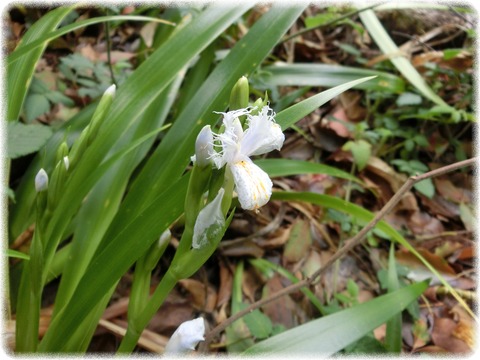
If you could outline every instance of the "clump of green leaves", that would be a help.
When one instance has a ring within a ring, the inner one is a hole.
[[[47,84],[35,75],[32,79],[31,85],[25,101],[24,109],[26,121],[31,122],[40,116],[45,114],[50,111],[51,107],[55,104],[60,103],[71,108],[74,104],[74,101],[59,91],[51,89]]]
[[[60,59],[59,69],[64,78],[78,87],[78,95],[82,97],[88,96],[93,99],[99,97],[112,82],[110,70],[106,62],[100,61],[94,62],[80,54],[76,53],[67,56]],[[132,71],[132,66],[126,59],[112,64],[113,74],[118,85],[122,84]]]

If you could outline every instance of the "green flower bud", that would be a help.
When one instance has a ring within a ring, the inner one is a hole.
[[[48,209],[53,210],[61,196],[63,192],[64,183],[65,183],[67,175],[67,168],[64,159],[58,162],[52,174],[50,188],[48,194]]]
[[[161,257],[165,251],[171,239],[172,235],[169,229],[163,232],[158,241],[153,244],[152,245],[149,250],[145,257],[144,266],[144,271],[150,272],[154,269],[158,262]]]
[[[61,160],[65,158],[68,154],[69,153],[69,149],[67,144],[65,141],[61,143],[57,150],[56,155],[55,163],[57,163]]]
[[[75,167],[78,162],[85,151],[87,147],[87,140],[89,125],[87,125],[76,140],[72,146],[69,156],[69,167]]]
[[[230,111],[240,109],[247,108],[249,101],[249,86],[248,79],[243,75],[236,83],[233,87],[231,92],[230,99],[230,105],[229,107]]]
[[[87,144],[88,145],[92,143],[98,133],[100,127],[104,120],[107,115],[113,101],[116,91],[116,85],[111,85],[104,93],[93,115],[88,129]]]

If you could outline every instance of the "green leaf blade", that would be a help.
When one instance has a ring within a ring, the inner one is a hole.
[[[280,112],[276,115],[276,121],[282,127],[282,131],[288,128],[307,115],[343,92],[364,82],[374,79],[374,75],[369,77],[366,77],[349,82],[324,91],[284,110]]]
[[[277,86],[309,86],[334,87],[364,77],[377,76],[370,81],[357,84],[354,88],[363,90],[376,91],[381,91],[400,94],[405,90],[405,82],[398,76],[388,73],[374,70],[343,66],[326,64],[300,63],[289,64],[278,62],[263,68],[261,73],[256,75],[260,84],[266,85],[270,87]]]
[[[422,294],[428,286],[427,281],[409,286],[367,302],[352,307],[297,327],[282,333],[257,344],[248,349],[244,354],[249,355],[259,354],[264,355],[306,354],[313,353],[329,356],[336,353],[387,321],[392,315],[401,311]]]
[[[428,85],[409,60],[404,56],[388,34],[376,16],[374,10],[366,10],[358,14],[360,18],[370,34],[383,53],[389,56],[391,61],[402,75],[424,96],[436,104],[450,108]]]
[[[305,174],[323,174],[348,180],[361,184],[363,183],[360,179],[342,170],[327,165],[298,160],[286,159],[257,159],[254,163],[268,173],[270,177],[278,177]]]

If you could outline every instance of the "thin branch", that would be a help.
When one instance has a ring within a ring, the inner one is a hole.
[[[330,26],[340,21],[353,16],[367,10],[372,9],[381,5],[385,3],[386,2],[382,2],[372,5],[370,5],[366,7],[360,9],[356,9],[329,21],[313,27],[307,28],[305,28],[297,32],[283,38],[280,42],[281,43],[285,42],[292,39],[293,38],[304,34],[311,31],[324,27]]]
[[[370,230],[399,203],[404,195],[417,183],[423,180],[445,174],[467,166],[472,166],[479,158],[473,158],[439,168],[423,174],[410,177],[403,185],[367,225],[353,237],[345,243],[345,245],[330,258],[322,267],[309,277],[297,283],[291,285],[277,292],[266,298],[253,303],[243,310],[233,315],[217,326],[206,335],[204,349],[208,347],[208,345],[214,338],[235,321],[254,310],[283,296],[291,293],[311,284],[331,266],[336,261],[362,242]]]

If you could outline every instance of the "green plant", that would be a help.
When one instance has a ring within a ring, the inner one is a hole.
[[[325,73],[308,86],[331,87],[303,100],[304,90],[291,92],[288,97],[276,96],[274,89],[294,71],[303,82],[302,68],[290,67],[282,78],[280,66],[266,65],[265,61],[286,32],[303,12],[306,4],[275,5],[262,12],[242,37],[235,25],[251,10],[252,4],[240,3],[223,7],[207,5],[192,9],[176,8],[155,12],[159,18],[119,15],[74,21],[73,7],[61,7],[48,12],[27,31],[21,44],[7,59],[9,142],[9,158],[39,151],[16,187],[9,213],[9,239],[11,243],[33,224],[35,228],[28,255],[10,250],[6,255],[23,259],[10,273],[12,307],[16,315],[16,352],[21,353],[86,353],[101,316],[122,277],[134,267],[126,331],[117,353],[129,353],[133,351],[142,332],[178,282],[191,276],[201,268],[217,249],[238,207],[255,212],[271,198],[283,201],[307,201],[330,209],[330,217],[349,231],[369,220],[373,214],[347,201],[319,194],[273,192],[270,177],[314,173],[322,173],[349,180],[361,187],[364,183],[353,175],[323,164],[285,159],[250,159],[282,147],[285,131],[307,115],[348,89],[355,88],[379,91],[391,86],[391,93],[402,93],[404,81],[389,73],[341,67],[336,75],[325,67],[306,70]],[[59,69],[64,78],[63,85],[75,87],[79,95],[97,100],[52,131],[18,123],[23,110],[29,121],[50,110],[52,104],[72,105],[71,100],[33,77],[35,65],[50,41],[90,23],[151,20],[157,24],[149,55],[142,58],[137,67],[125,62],[112,65],[118,88],[111,84],[111,75],[105,62],[94,63],[77,54],[61,57]],[[232,351],[267,352],[296,351],[299,345],[283,341],[287,336],[298,340],[313,328],[321,331],[302,340],[309,348],[333,326],[335,336],[347,331],[340,342],[324,349],[331,355],[365,336],[417,298],[427,286],[422,283],[399,289],[365,304],[357,303],[358,288],[350,281],[346,295],[336,294],[337,299],[346,309],[290,331],[276,325],[258,308],[227,329],[228,346]],[[46,287],[55,277],[59,277],[50,325],[43,338],[39,339],[40,308]],[[360,136],[365,127],[358,126],[356,138],[348,145],[353,151],[360,146],[364,154],[355,160],[361,171],[371,153],[370,143],[379,140],[374,129]],[[243,262],[235,268],[231,309],[232,315],[248,308],[241,291]],[[377,226],[391,240],[409,246],[405,239],[384,221]],[[167,265],[159,282],[150,294],[152,271],[162,257]],[[166,258],[170,230],[173,226],[181,236],[172,258]],[[37,132],[28,145],[10,141],[16,137],[25,139],[33,130]],[[325,309],[305,287],[304,292],[321,313]],[[363,329],[349,329],[348,318],[356,324],[368,323]],[[272,72],[265,83],[257,79],[265,69]],[[219,62],[215,57],[215,52],[226,54]],[[269,98],[278,110],[275,115],[270,107]],[[19,86],[18,81],[31,85],[29,89]],[[285,269],[281,275],[292,278]],[[257,260],[256,265],[269,266]],[[380,315],[372,311],[380,307]]]

